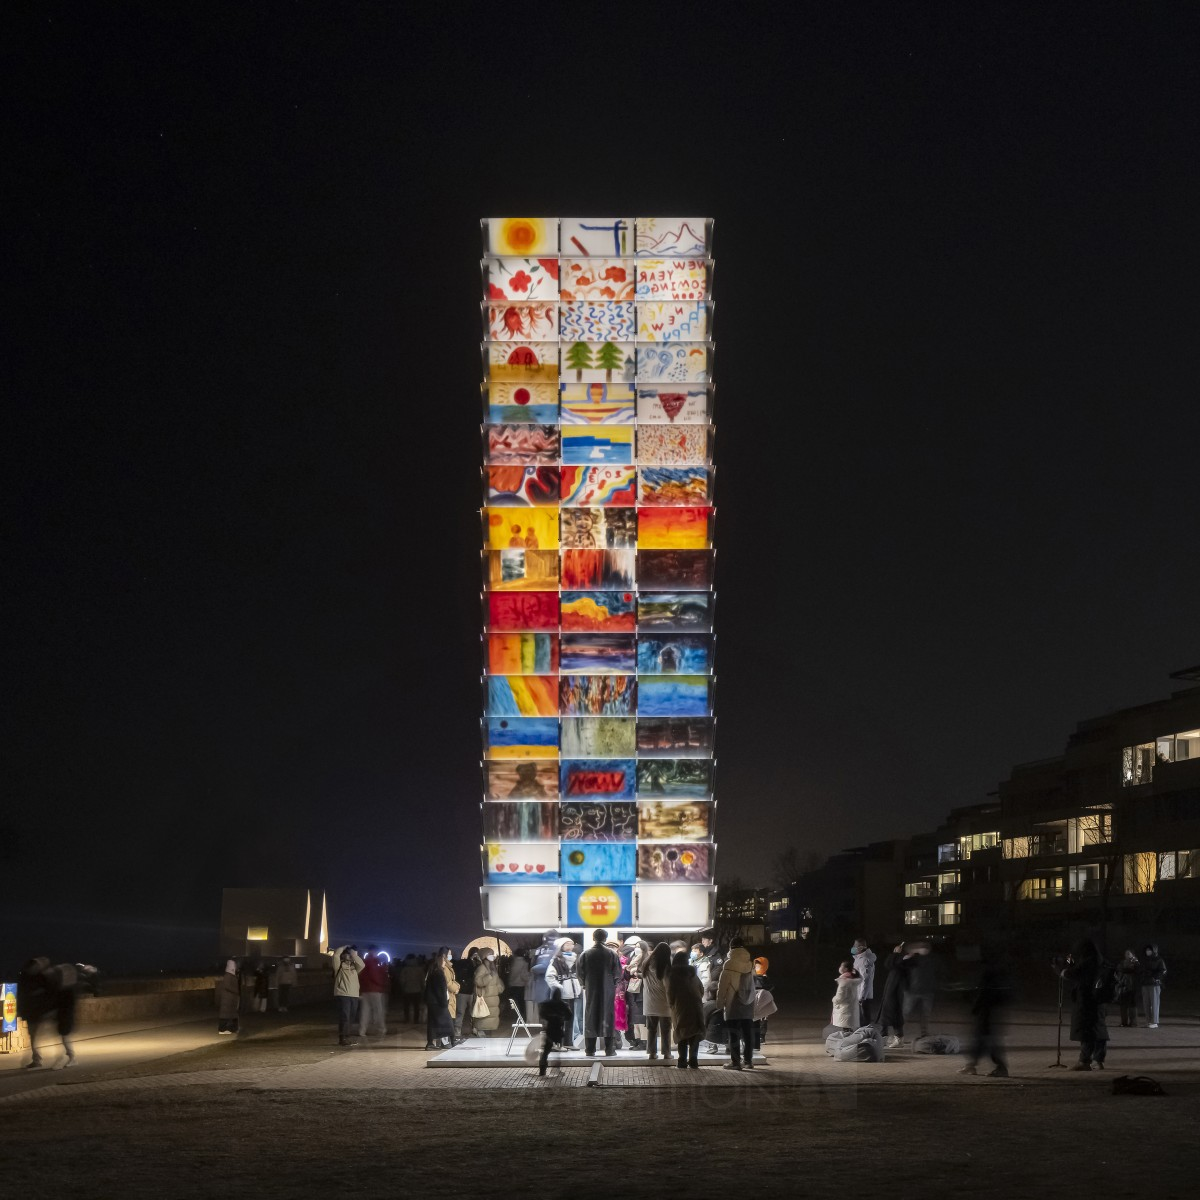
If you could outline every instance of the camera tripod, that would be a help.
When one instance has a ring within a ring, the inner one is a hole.
[[[1056,1061],[1046,1069],[1053,1069],[1057,1068],[1066,1069],[1066,1065],[1061,1062],[1061,1046],[1064,982],[1063,975],[1059,972],[1057,986],[1057,1014],[1058,1018],[1056,1048]]]

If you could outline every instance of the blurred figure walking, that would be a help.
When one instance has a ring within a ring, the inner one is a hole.
[[[390,979],[386,956],[373,945],[368,948],[359,977],[360,995],[359,1022],[359,1033],[363,1038],[375,1032],[384,1037],[387,1033],[387,1014]]]
[[[241,988],[236,961],[230,957],[226,963],[224,972],[217,982],[215,992],[218,1011],[218,1035],[236,1035],[239,1031],[240,992]]]
[[[977,1065],[985,1053],[989,1055],[994,1065],[990,1077],[1005,1077],[1009,1075],[1003,1044],[1003,1010],[1010,1002],[1013,989],[1000,952],[995,946],[985,945],[982,951],[982,967],[980,979],[972,1009],[974,1020],[973,1036],[967,1064],[959,1070],[962,1074],[977,1075]]]

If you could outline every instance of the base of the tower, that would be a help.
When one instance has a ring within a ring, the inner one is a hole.
[[[536,1066],[538,1041],[519,1035],[511,1044],[509,1038],[472,1038],[461,1044],[437,1053],[428,1059],[426,1066],[434,1068],[495,1067],[512,1067],[532,1063]],[[590,1057],[582,1051],[552,1052],[548,1060],[556,1067],[583,1066],[598,1062],[607,1067],[656,1067],[662,1069],[678,1069],[676,1060],[649,1062],[646,1051],[620,1050],[612,1058],[602,1052]],[[730,1061],[728,1053],[711,1054],[701,1052],[698,1059],[702,1067],[719,1067]],[[768,1065],[766,1058],[756,1055],[754,1061],[756,1067]]]

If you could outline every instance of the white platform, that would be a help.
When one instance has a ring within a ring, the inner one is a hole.
[[[509,1043],[508,1037],[471,1038],[460,1045],[443,1050],[428,1059],[426,1067],[445,1068],[511,1067],[527,1065],[525,1054],[530,1040],[519,1034],[513,1044],[510,1056],[505,1053]],[[619,1050],[613,1058],[604,1053],[601,1040],[599,1053],[591,1058],[581,1050],[569,1052],[551,1052],[548,1062],[557,1067],[586,1066],[599,1062],[609,1068],[634,1066],[678,1069],[674,1054],[668,1063],[660,1058],[653,1063],[649,1062],[646,1051]],[[709,1067],[722,1066],[730,1060],[727,1053],[712,1055],[701,1051],[698,1057],[701,1066]],[[756,1053],[754,1060],[755,1065],[767,1065],[766,1059]]]

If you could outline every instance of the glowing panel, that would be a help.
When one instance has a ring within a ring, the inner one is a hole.
[[[713,777],[711,759],[685,758],[681,759],[649,759],[637,763],[637,798],[642,799],[705,799],[711,794]]]
[[[635,377],[636,352],[633,345],[615,340],[602,341],[574,340],[562,343],[559,356],[561,381],[565,383],[597,383],[632,382]]]
[[[709,715],[710,710],[710,680],[708,676],[694,675],[666,675],[638,679],[638,714],[649,716],[667,716],[676,717]]]
[[[637,439],[637,453],[638,463],[647,465],[700,464],[707,463],[709,456],[709,425],[660,425],[648,424],[639,429]]]
[[[554,799],[559,796],[559,771],[557,762],[532,760],[520,761],[489,761],[484,762],[485,799],[490,800],[531,800]]]
[[[561,497],[563,506],[631,506],[637,502],[638,473],[636,468],[631,466],[563,466],[561,478]]]
[[[559,621],[559,596],[557,592],[540,591],[527,594],[515,595],[491,592],[488,596],[487,612],[489,628],[495,630],[544,630],[557,629]]]
[[[569,717],[563,719],[560,734],[561,753],[564,758],[633,758],[636,753],[636,719],[631,717]]]
[[[674,300],[660,300],[637,304],[637,337],[640,342],[697,342],[705,340],[708,330],[708,313],[705,302]]]
[[[635,222],[635,252],[638,257],[664,257],[705,258],[707,249],[706,240],[707,221],[703,218],[690,217],[636,217]]]
[[[487,500],[490,505],[498,507],[504,506],[523,507],[527,505],[552,506],[557,509],[560,504],[561,482],[561,472],[558,466],[533,466],[506,465],[486,467]]]
[[[706,634],[659,633],[654,635],[641,634],[638,641],[637,662],[638,673],[649,675],[672,674],[696,674],[707,673],[711,670],[713,639]]]
[[[711,845],[704,843],[689,844],[661,844],[639,845],[637,859],[637,879],[649,882],[673,882],[706,883],[711,873]]]
[[[559,644],[557,636],[551,633],[539,632],[514,632],[510,633],[489,633],[487,641],[487,671],[499,675],[545,675],[558,671],[558,659]]]
[[[638,808],[638,839],[643,842],[707,841],[712,837],[712,802],[670,801],[639,801]]]
[[[637,614],[633,592],[563,591],[561,598],[561,622],[563,631],[596,632],[613,632],[632,631],[636,628]],[[570,510],[585,512],[606,510]]]
[[[487,715],[501,717],[532,716],[555,716],[558,712],[558,695],[559,681],[557,675],[510,675],[495,674],[487,676]],[[549,636],[545,635],[498,635],[503,636]]]
[[[589,841],[585,842],[564,842],[561,847],[561,868],[562,878],[569,883],[617,883],[632,882],[636,877],[637,859],[636,846],[631,843]]]
[[[582,759],[578,760],[565,760],[560,763],[560,792],[564,799],[579,799],[588,798],[610,800],[632,800],[635,795],[636,760],[607,759],[601,760]]]
[[[487,305],[487,338],[494,342],[542,342],[556,337],[558,331],[559,305],[552,302],[537,302],[515,301],[507,303],[491,303]]]
[[[557,842],[559,838],[560,806],[556,801],[497,801],[484,804],[482,808],[485,842]]]
[[[516,344],[491,343],[484,347],[484,361],[487,378],[492,381],[503,382],[542,382],[557,383],[559,376],[559,342],[555,341],[533,344],[526,343]]]
[[[592,258],[588,259],[563,259],[562,264],[560,290],[563,303],[604,302],[629,302],[635,298],[635,272],[633,258]]]
[[[491,301],[528,301],[557,300],[559,295],[559,260],[555,257],[531,258],[515,258],[503,257],[486,259],[487,283],[487,299]]]
[[[509,549],[487,551],[487,585],[494,591],[538,591],[558,584],[559,556],[556,550]],[[537,511],[531,508],[522,512]]]
[[[564,464],[629,464],[633,462],[634,427],[630,425],[589,424],[585,425],[564,425],[562,431],[562,460]]]
[[[633,253],[633,237],[634,219],[629,217],[561,218],[560,250],[565,265],[569,256],[625,256]]]
[[[559,544],[559,514],[553,508],[533,507],[517,513],[512,508],[485,509],[484,513],[489,545],[493,550],[508,549],[541,550],[556,549]]]
[[[540,842],[520,843],[490,842],[484,846],[487,881],[493,883],[517,880],[524,882],[553,882],[559,880],[559,849],[556,843]]]
[[[704,884],[677,884],[640,884],[637,888],[637,925],[644,928],[686,929],[701,929],[711,924],[716,890]]]
[[[706,549],[709,544],[709,524],[711,509],[704,507],[670,507],[652,508],[648,507],[641,510],[638,527],[638,549]]]
[[[709,366],[709,346],[705,343],[670,342],[666,343],[639,344],[637,351],[636,377],[639,382],[657,384],[707,382]]]
[[[634,634],[612,633],[564,633],[562,637],[561,654],[561,671],[594,674],[612,673],[633,674],[637,669],[637,650]]]
[[[567,901],[566,924],[570,926],[599,927],[631,924],[633,909],[632,887],[615,884],[590,884],[567,887]]]
[[[708,265],[705,260],[696,258],[651,258],[643,257],[636,260],[636,283],[635,292],[637,300],[685,300],[700,301],[707,297]]]
[[[560,680],[560,710],[563,716],[631,716],[636,712],[637,678],[627,675],[561,675]]]
[[[486,924],[491,928],[506,930],[532,929],[537,930],[558,926],[563,918],[562,889],[551,885],[523,885],[487,886],[482,890]]]
[[[558,255],[558,220],[537,217],[487,218],[488,248],[492,254],[503,256],[511,255],[524,257],[529,256]]]
[[[484,727],[487,758],[501,760],[536,759],[557,759],[559,751],[558,742],[558,723],[556,718],[540,717],[486,717]]]

